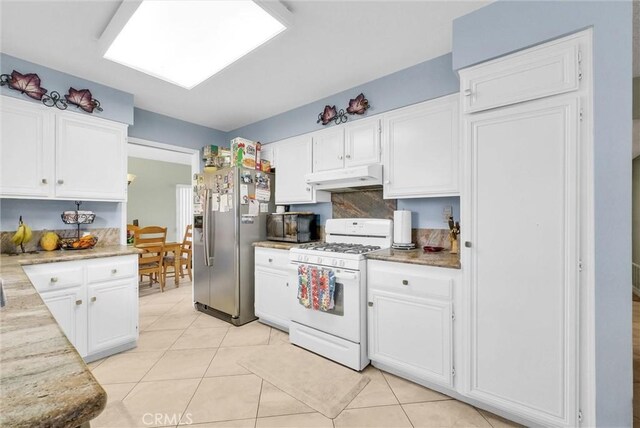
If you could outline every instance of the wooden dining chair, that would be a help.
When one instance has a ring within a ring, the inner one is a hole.
[[[155,258],[158,256],[149,250],[151,248],[162,247],[162,256],[159,260],[159,270],[149,273],[146,272],[147,269],[140,268],[139,271],[140,281],[142,281],[144,275],[149,275],[151,284],[155,281],[158,282],[161,280],[160,276],[162,276],[162,264],[164,256],[164,245],[166,242],[167,227],[151,226],[134,229],[134,246],[135,246],[146,251],[139,256],[139,266],[154,263],[144,259],[148,257]],[[161,289],[164,289],[164,279],[161,282]]]
[[[160,244],[158,245],[153,245],[145,246],[144,249],[145,253],[140,255],[139,260],[139,274],[141,279],[143,275],[149,275],[150,281],[150,285],[153,285],[154,278],[159,281],[161,293],[164,291],[165,283],[165,279],[162,272],[163,266],[163,260],[165,255],[164,246]]]
[[[180,278],[184,278],[184,271],[185,267],[191,282],[193,280],[192,273],[192,255],[193,237],[192,230],[193,226],[189,223],[186,227],[179,255],[175,254],[165,255],[163,265],[163,273],[166,282],[166,279],[169,267],[173,267],[173,275],[179,274]],[[175,273],[175,257],[180,256],[179,265],[179,273]]]

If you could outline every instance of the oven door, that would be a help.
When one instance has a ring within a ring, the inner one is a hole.
[[[360,314],[362,305],[360,287],[361,272],[341,269],[334,269],[336,280],[334,299],[335,305],[334,309],[326,312],[307,308],[298,301],[297,294],[298,287],[297,264],[292,262],[290,283],[294,284],[292,298],[291,319],[300,324],[346,339],[355,343],[360,343],[361,318]]]

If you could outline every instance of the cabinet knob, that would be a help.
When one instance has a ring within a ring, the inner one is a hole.
[[[64,184],[64,180],[63,179],[59,179],[58,178],[57,183],[60,185]]]
[[[287,281],[286,286],[287,287],[289,287],[289,283]]]
[[[310,187],[306,187],[306,191],[308,192],[312,189]]]
[[[386,180],[385,183],[386,184],[390,184],[391,183],[390,180]]]
[[[407,280],[402,280],[402,284],[405,285],[409,285],[409,281]]]
[[[346,157],[348,159],[352,158],[351,157],[350,154],[347,154]]]
[[[467,97],[469,97],[473,94],[472,93],[471,89],[467,89],[464,91],[464,95]]]
[[[51,277],[50,281],[53,283],[54,283],[58,282],[58,278],[56,277]]]
[[[465,245],[466,248],[471,248],[472,246],[471,242],[469,241],[465,241],[464,245]]]
[[[91,302],[95,302],[97,299],[95,296],[93,297],[91,297]]]
[[[368,302],[368,306],[371,307],[373,307],[373,302]]]
[[[341,156],[340,154],[338,157],[339,160],[342,160],[343,158],[342,154]]]
[[[272,263],[273,261],[272,257],[271,259],[270,257],[268,260],[269,263]]]
[[[116,274],[117,273],[117,269],[112,269],[111,272],[111,274]]]
[[[76,300],[75,303],[76,305],[80,305],[82,304],[82,300]]]
[[[47,184],[47,180],[48,179],[44,178],[42,180],[41,178],[41,183],[43,184]]]

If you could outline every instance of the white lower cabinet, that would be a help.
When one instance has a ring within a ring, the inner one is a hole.
[[[290,280],[288,250],[280,250],[256,247],[255,252],[255,314],[262,322],[279,328],[288,331],[290,322],[290,307],[294,297],[293,285]]]
[[[447,387],[453,387],[453,284],[459,274],[457,270],[412,265],[400,263],[369,260],[367,269],[368,285],[368,331],[369,357],[374,365],[381,365],[386,369],[395,370],[413,379],[429,383],[434,383]]]
[[[23,266],[24,270],[53,316],[71,343],[86,361],[94,360],[135,346],[138,336],[138,306],[137,255],[121,256]],[[114,278],[91,275],[92,272],[102,272],[107,267]]]
[[[41,293],[41,297],[51,313],[71,343],[75,346],[79,353],[83,356],[87,354],[87,345],[86,328],[87,322],[86,299],[86,291],[83,287],[79,286],[71,288]]]

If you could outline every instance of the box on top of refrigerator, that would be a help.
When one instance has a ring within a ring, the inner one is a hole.
[[[255,169],[256,167],[256,161],[257,147],[258,143],[240,137],[237,137],[231,140],[232,157],[233,155],[232,164],[237,166],[246,168]]]

